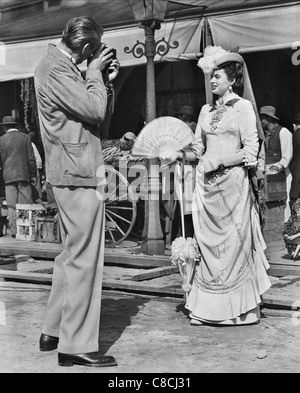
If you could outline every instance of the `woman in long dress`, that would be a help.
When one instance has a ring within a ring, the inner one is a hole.
[[[196,184],[193,199],[193,221],[196,237],[201,253],[201,261],[196,269],[185,307],[189,310],[192,325],[212,324],[217,325],[257,324],[260,316],[259,308],[262,294],[269,289],[270,283],[267,272],[269,265],[264,254],[266,246],[261,233],[257,208],[248,173],[248,167],[257,162],[259,145],[255,111],[251,102],[242,98],[233,91],[243,87],[243,58],[235,53],[225,52],[214,61],[215,67],[211,81],[212,92],[219,97],[214,105],[204,105],[200,114],[195,134],[196,139],[191,148],[199,161],[196,171]],[[193,153],[188,153],[188,159],[193,159]],[[178,153],[177,158],[181,157],[183,153]]]

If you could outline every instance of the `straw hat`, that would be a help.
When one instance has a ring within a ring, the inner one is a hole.
[[[277,120],[279,120],[279,119],[276,115],[276,111],[275,107],[271,106],[264,106],[260,108],[259,114],[262,115],[266,115]]]

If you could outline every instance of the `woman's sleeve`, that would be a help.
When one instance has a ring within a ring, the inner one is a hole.
[[[223,161],[223,165],[228,166],[237,165],[242,163],[244,157],[247,157],[250,162],[256,161],[258,156],[259,146],[258,135],[256,123],[256,116],[251,102],[247,100],[242,100],[239,104],[238,113],[237,111],[239,129],[243,146],[241,149],[234,154],[231,153],[224,157]]]
[[[206,149],[206,140],[205,135],[203,131],[203,123],[205,114],[207,111],[207,105],[204,105],[201,110],[198,120],[195,132],[195,139],[191,146],[192,151],[196,154],[197,158],[200,158],[204,153]]]

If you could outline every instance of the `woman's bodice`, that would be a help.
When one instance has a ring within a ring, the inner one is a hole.
[[[224,105],[205,105],[201,111],[195,135],[195,141],[192,146],[198,157],[201,157],[202,155],[213,156],[220,158],[236,154],[242,150],[245,150],[245,154],[252,156],[256,159],[258,148],[258,141],[256,123],[256,119],[252,104],[248,101],[241,98],[235,94],[231,94],[229,98]]]

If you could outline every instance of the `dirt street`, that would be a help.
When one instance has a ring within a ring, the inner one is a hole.
[[[160,373],[230,373],[234,372],[259,373],[269,372],[288,373],[300,371],[300,320],[297,313],[271,316],[267,312],[259,325],[244,327],[191,327],[182,300],[153,298],[112,292],[103,292],[101,328],[100,333],[101,347],[103,352],[115,356],[118,362],[118,367],[94,369],[77,366],[66,368],[59,367],[57,363],[57,351],[42,354],[38,349],[38,342],[42,327],[49,290],[48,286],[0,281],[0,298],[2,309],[0,316],[0,373]]]

